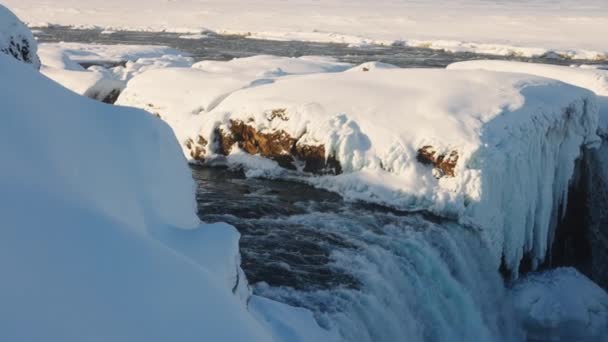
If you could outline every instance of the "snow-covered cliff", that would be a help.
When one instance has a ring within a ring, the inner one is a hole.
[[[495,72],[397,69],[386,65],[370,63],[344,72],[320,73],[302,76],[268,72],[246,73],[226,67],[206,72],[184,68],[163,70],[143,74],[133,79],[119,99],[120,104],[138,106],[154,112],[173,127],[189,157],[200,160],[224,154],[234,163],[251,163],[253,159],[246,154],[256,154],[274,160],[274,164],[254,162],[252,173],[276,176],[289,176],[294,174],[277,167],[330,175],[302,178],[307,182],[336,191],[349,198],[375,201],[411,210],[428,210],[480,229],[491,247],[496,267],[502,262],[514,272],[527,255],[535,267],[544,260],[557,222],[560,208],[565,202],[575,163],[583,146],[597,144],[598,110],[595,96],[589,91],[552,80],[530,76]],[[159,93],[157,86],[167,79],[175,80],[174,86]],[[204,82],[211,82],[215,87],[203,87]],[[273,71],[267,64],[264,70]]]
[[[40,66],[40,61],[37,55],[37,43],[29,29],[10,11],[0,3],[0,52],[11,56],[19,60],[27,63],[38,69]]]
[[[584,66],[576,67],[568,67],[504,61],[470,61],[451,64],[448,68],[462,70],[484,70],[523,73],[547,77],[588,89],[596,94],[599,107],[599,125],[598,134],[603,139],[599,148],[586,150],[577,164],[577,174],[572,183],[568,209],[564,210],[565,215],[563,224],[559,228],[552,255],[552,264],[575,266],[605,288],[608,287],[608,267],[606,263],[608,259],[608,183],[608,71],[601,67]]]

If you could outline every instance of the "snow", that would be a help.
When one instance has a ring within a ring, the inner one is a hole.
[[[523,73],[556,79],[568,83],[591,90],[598,95],[598,101],[600,105],[600,127],[603,131],[608,132],[608,70],[601,66],[582,66],[578,67],[574,66],[570,67],[529,63],[505,61],[474,61],[460,62],[449,65],[447,69],[468,70],[485,70],[505,72],[514,72]]]
[[[3,221],[0,231],[0,267],[3,279],[0,283],[0,341],[170,341],[285,341],[290,336],[271,329],[273,313],[278,309],[284,316],[307,318],[289,332],[300,336],[324,336],[324,331],[311,318],[310,312],[265,300],[255,310],[255,317],[247,308],[252,294],[240,265],[239,234],[235,228],[224,223],[202,223],[196,215],[195,184],[172,131],[165,123],[141,110],[105,105],[70,92],[31,68],[0,53],[0,105],[4,114],[0,131],[0,153],[3,163],[0,173],[0,215]],[[104,68],[88,72],[61,50],[46,50],[44,72],[92,74]],[[0,16],[6,16],[4,8],[0,8]]]
[[[132,45],[112,45],[69,43],[46,43],[39,46],[39,53],[42,64],[41,73],[69,89],[79,94],[102,101],[115,96],[123,90],[129,80],[144,71],[170,67],[191,67],[194,59],[186,56],[183,52],[166,47],[160,46]],[[83,66],[89,66],[86,70]]]
[[[192,122],[192,118],[197,114],[210,111],[222,101],[233,93],[241,89],[274,82],[275,78],[296,74],[343,71],[351,66],[326,57],[308,57],[292,58],[260,55],[252,57],[235,59],[226,62],[218,61],[205,61],[194,64],[192,68],[167,68],[154,70],[144,73],[130,81],[126,90],[120,97],[116,104],[140,107],[159,115],[171,125],[173,129],[183,133],[177,136],[182,142],[198,134],[199,128],[197,124]],[[158,86],[165,83],[169,79],[174,86],[168,87]]]
[[[304,56],[297,58],[290,58],[267,55],[258,55],[245,58],[236,58],[229,61],[202,61],[193,65],[193,67],[211,73],[221,74],[236,73],[258,78],[285,76],[286,75],[319,73],[328,72],[337,72],[349,69],[351,64],[338,62],[332,58],[328,57],[314,56]]]
[[[506,55],[539,55],[548,54],[563,58],[606,59],[608,51],[605,42],[608,31],[608,6],[604,0],[532,0],[528,1],[506,0],[438,0],[430,1],[408,0],[327,0],[321,1],[299,0],[267,0],[251,2],[236,0],[132,0],[128,2],[117,0],[7,0],[3,1],[32,26],[56,24],[87,28],[101,28],[112,31],[125,30],[167,31],[200,35],[211,30],[218,33],[239,34],[254,38],[335,42],[353,45],[384,44],[399,44],[457,51],[470,51]]]
[[[3,109],[3,123],[0,127],[0,151],[4,166],[0,170],[0,214],[3,218],[3,227],[0,231],[0,265],[3,280],[0,284],[0,339],[10,341],[81,340],[144,341],[244,340],[270,341],[270,337],[248,312],[240,299],[231,292],[238,263],[238,233],[230,226],[202,224],[195,215],[194,183],[171,130],[159,120],[139,110],[107,106],[70,93],[23,64],[0,55],[0,102]]]
[[[217,61],[219,74],[193,69],[164,69],[145,73],[133,79],[117,103],[152,110],[169,123],[182,143],[200,136],[213,143],[216,127],[226,129],[229,120],[240,120],[263,132],[283,131],[299,139],[297,144],[324,145],[326,156],[332,155],[341,163],[343,174],[337,176],[305,177],[301,180],[338,192],[348,198],[379,202],[410,210],[425,210],[458,219],[463,223],[480,229],[493,252],[493,261],[498,268],[503,254],[508,268],[515,270],[524,253],[530,253],[536,265],[544,260],[559,208],[563,203],[581,146],[596,144],[598,119],[595,97],[591,92],[552,80],[527,75],[476,71],[397,69],[386,66],[353,68],[344,72],[291,75],[269,79],[255,67],[256,62],[252,61],[248,73]],[[439,154],[457,151],[459,157],[454,176],[437,178],[433,168],[417,163],[417,150],[428,145],[433,146]],[[234,149],[228,163],[241,163],[244,158],[239,149]],[[263,164],[260,174],[274,177],[287,175],[268,171],[273,165]],[[269,119],[269,112],[279,109],[285,111],[286,119]],[[157,87],[170,79],[174,81],[170,89]],[[246,158],[245,164],[262,165],[259,161]],[[213,157],[213,146],[207,149],[207,157]]]
[[[0,3],[0,53],[6,54],[32,65],[36,68],[40,68],[40,62],[36,54],[37,50],[37,43],[29,29],[10,11]]]
[[[77,63],[100,64],[116,64],[130,60],[132,61],[142,58],[159,58],[168,55],[179,56],[185,54],[178,50],[164,46],[154,45],[130,45],[114,44],[110,45],[100,44],[92,44],[65,42],[59,43],[46,43],[40,44],[40,48],[41,54],[64,54],[68,59]]]
[[[574,269],[570,268],[560,268],[537,274],[530,275],[514,285],[511,291],[516,308],[522,317],[530,339],[537,341],[599,341],[608,336],[608,295],[605,291]]]
[[[318,328],[318,326],[311,312],[305,309],[291,306],[259,296],[252,296],[249,303],[253,315],[257,317],[259,321],[267,325],[267,329],[272,332],[273,336],[277,341],[294,342],[308,342],[318,341],[329,342],[342,341],[336,332],[329,332]]]

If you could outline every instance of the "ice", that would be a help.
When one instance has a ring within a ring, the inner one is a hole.
[[[535,341],[601,341],[608,336],[608,295],[605,291],[574,269],[570,268],[559,268],[553,270],[531,275],[523,279],[514,285],[511,292],[516,308],[524,321],[524,325],[528,332],[528,338]]]

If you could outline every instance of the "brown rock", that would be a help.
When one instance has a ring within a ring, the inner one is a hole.
[[[417,160],[421,163],[427,165],[432,165],[435,169],[439,171],[440,176],[437,178],[440,178],[444,176],[449,177],[455,177],[455,168],[458,162],[459,156],[457,151],[451,151],[449,155],[443,154],[437,154],[437,153],[433,146],[427,146],[429,145],[423,147],[418,150]]]
[[[290,169],[296,169],[296,164],[299,160],[304,163],[304,171],[313,173],[322,174],[330,173],[337,174],[341,173],[341,168],[339,163],[336,159],[332,157],[325,159],[325,148],[322,144],[317,146],[302,144],[298,144],[298,139],[291,136],[283,130],[278,130],[267,133],[258,132],[254,127],[239,120],[230,120],[228,131],[218,128],[215,132],[215,137],[217,144],[217,152],[227,156],[231,151],[233,146],[237,144],[239,148],[250,154],[258,154],[262,156],[276,161],[282,167]],[[285,110],[274,110],[268,118],[278,118],[282,120],[288,120]]]
[[[200,135],[198,135],[196,142],[190,138],[186,140],[184,144],[189,151],[191,156],[193,160],[200,161],[204,161],[204,157],[206,154],[206,148],[208,144],[206,139]]]

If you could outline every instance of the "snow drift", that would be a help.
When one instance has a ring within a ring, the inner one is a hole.
[[[11,12],[0,3],[0,52],[11,56],[19,60],[30,64],[36,68],[40,68],[40,62],[36,53],[37,51],[37,44],[32,34],[22,22]]]
[[[600,128],[604,131],[608,130],[608,71],[604,68],[595,68],[583,66],[579,67],[570,67],[519,62],[482,60],[480,61],[471,61],[454,63],[448,66],[448,69],[461,70],[482,70],[523,73],[555,79],[584,88],[589,89],[599,96],[598,100],[600,104]]]
[[[126,45],[109,45],[66,43],[48,43],[40,45],[39,53],[42,64],[41,73],[67,88],[79,94],[107,103],[114,103],[130,79],[136,75],[148,70],[171,67],[190,67],[193,63],[192,58],[183,55],[178,51],[164,46]]]
[[[265,175],[285,176],[290,174],[274,166],[244,156],[242,151],[267,157],[284,166],[301,171],[311,171],[309,164],[321,165],[321,173],[338,174],[305,178],[309,182],[338,192],[349,198],[375,201],[411,210],[424,210],[459,219],[463,223],[480,228],[492,248],[497,268],[502,256],[510,270],[516,270],[524,255],[530,256],[535,267],[543,261],[568,190],[568,185],[582,146],[597,143],[597,105],[591,92],[552,80],[516,74],[463,71],[391,69],[381,65],[374,67],[361,67],[342,72],[307,75],[290,75],[276,78],[256,77],[240,72],[215,73],[212,78],[198,70],[165,70],[144,74],[133,79],[117,103],[150,109],[172,125],[188,156],[203,159],[226,153],[229,161],[255,164]],[[178,74],[182,74],[180,81],[160,95],[157,85]],[[215,87],[204,86],[207,81]]]
[[[232,288],[246,290],[245,280],[239,276],[238,233],[231,227],[223,224],[203,225],[195,215],[193,181],[171,130],[159,120],[139,110],[112,107],[72,94],[25,65],[0,54],[0,106],[3,110],[0,128],[0,154],[3,166],[0,170],[0,215],[3,219],[0,235],[0,267],[3,275],[0,284],[0,339],[8,341],[85,340],[140,341],[249,340],[267,341],[271,338],[249,314],[240,298],[231,292]]]

